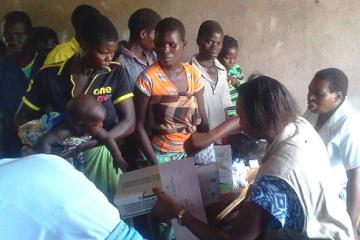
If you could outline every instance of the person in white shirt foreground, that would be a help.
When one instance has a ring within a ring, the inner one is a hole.
[[[65,160],[55,155],[38,154],[22,158],[6,159],[0,159],[0,239],[104,239],[139,240],[143,239],[137,231],[129,227],[122,221],[116,208],[110,204],[104,194],[80,172],[79,172]]]
[[[351,107],[347,100],[348,78],[341,70],[334,68],[328,68],[317,72],[311,82],[308,89],[308,109],[303,116],[311,122],[325,143],[332,167],[333,171],[333,177],[339,180],[342,184],[339,188],[341,198],[346,199],[347,209],[351,218],[355,229],[358,221],[360,210],[360,129],[359,125],[360,121],[360,117]]]

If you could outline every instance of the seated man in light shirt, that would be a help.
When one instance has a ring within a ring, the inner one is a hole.
[[[326,146],[334,172],[334,177],[343,182],[343,184],[340,196],[345,199],[346,197],[347,210],[351,217],[355,229],[360,210],[360,129],[359,127],[360,117],[351,107],[347,99],[348,79],[346,75],[340,70],[335,68],[328,68],[317,72],[311,82],[308,89],[308,109],[303,116],[311,122],[323,140]],[[346,186],[346,196],[344,190]]]
[[[55,155],[38,154],[22,158],[6,159],[0,159],[0,239],[104,239],[139,240],[143,239],[137,231],[129,227],[121,220],[118,210],[108,202],[107,198],[88,179],[65,160]]]

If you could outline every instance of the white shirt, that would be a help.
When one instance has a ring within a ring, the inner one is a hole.
[[[120,221],[120,216],[116,208],[110,204],[104,195],[81,173],[77,171],[68,162],[61,158],[53,155],[39,154],[22,158],[14,159],[0,159],[0,239],[105,239]]]
[[[215,65],[218,70],[218,78],[217,82],[209,76],[203,66],[199,64],[197,60],[196,55],[192,57],[191,63],[198,68],[201,75],[201,79],[203,80],[205,89],[203,97],[204,99],[204,105],[207,116],[210,130],[219,125],[225,121],[225,109],[232,106],[227,80],[227,72],[224,66],[215,58]]]
[[[360,117],[350,106],[346,98],[344,101],[333,114],[324,124],[318,132],[326,146],[335,177],[339,179],[342,183],[342,187],[346,186],[347,180],[346,171],[356,168],[360,166]],[[307,110],[304,114],[304,116],[315,128],[319,116]]]

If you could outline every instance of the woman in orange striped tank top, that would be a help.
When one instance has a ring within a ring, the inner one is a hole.
[[[147,160],[154,164],[164,163],[173,160],[179,160],[186,156],[183,145],[193,132],[197,131],[208,131],[208,126],[204,106],[203,98],[204,86],[201,80],[197,68],[187,63],[181,63],[181,56],[186,45],[185,36],[185,28],[181,21],[174,18],[165,18],[159,22],[155,30],[155,49],[159,60],[141,73],[136,82],[135,100],[137,119],[137,135],[140,142],[142,150]]]

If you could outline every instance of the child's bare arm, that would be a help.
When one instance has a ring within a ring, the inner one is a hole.
[[[51,153],[51,146],[61,140],[71,136],[71,131],[69,127],[69,125],[67,121],[63,121],[65,122],[61,123],[57,126],[48,131],[40,140],[37,145],[37,150],[44,153]]]
[[[116,142],[109,133],[105,129],[101,129],[96,136],[92,136],[96,139],[101,143],[105,145],[109,150],[112,156],[114,161],[113,162],[114,168],[120,168],[124,173],[126,170],[128,165],[124,159],[123,158],[119,148]]]
[[[76,148],[77,152],[83,152],[89,149],[99,146],[100,144],[98,140],[94,138],[93,138],[88,141],[84,143],[83,143]]]

